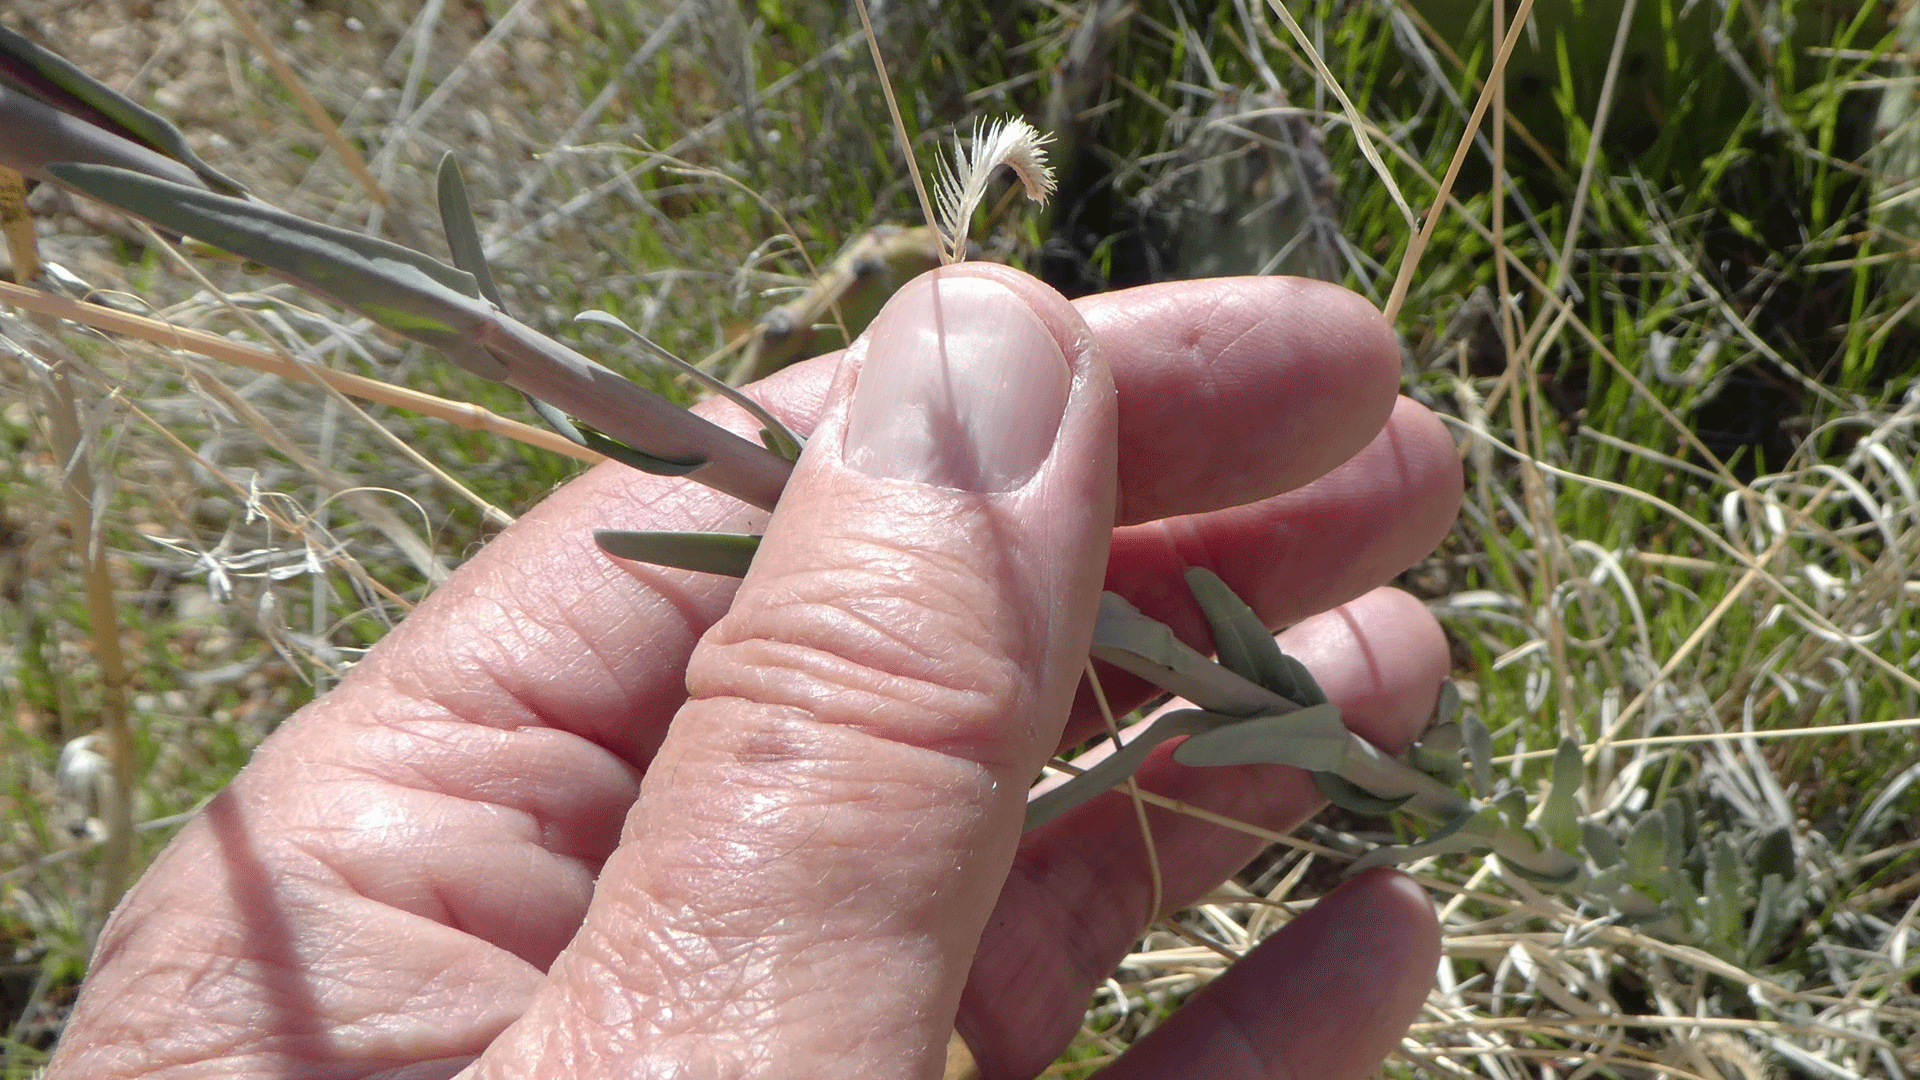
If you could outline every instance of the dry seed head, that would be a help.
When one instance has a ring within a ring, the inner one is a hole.
[[[967,234],[973,214],[986,193],[988,179],[997,167],[1004,164],[1015,172],[1029,199],[1042,204],[1055,188],[1054,176],[1046,161],[1045,145],[1052,140],[1023,119],[1014,118],[988,123],[975,121],[970,149],[956,136],[952,162],[941,161],[936,193],[942,219],[941,229],[948,242],[950,261],[965,257]]]

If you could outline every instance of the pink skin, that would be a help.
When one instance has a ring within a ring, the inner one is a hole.
[[[592,548],[591,527],[758,529],[765,516],[691,485],[604,466],[568,485],[483,550],[330,693],[281,726],[237,780],[176,840],[115,914],[48,1078],[257,1075],[283,1077],[937,1075],[949,1030],[958,1023],[990,1078],[1032,1075],[1070,1038],[1091,989],[1146,925],[1151,886],[1130,804],[1108,795],[1020,838],[1023,788],[1042,760],[1098,723],[1074,697],[1101,580],[1204,647],[1205,630],[1178,574],[1188,563],[1212,567],[1279,626],[1362,736],[1396,749],[1418,732],[1447,663],[1443,638],[1421,604],[1378,585],[1435,545],[1456,512],[1461,476],[1451,440],[1427,412],[1396,397],[1398,353],[1378,314],[1339,288],[1276,278],[1170,284],[1070,304],[1013,270],[975,264],[945,272],[998,280],[1037,314],[1065,356],[1073,378],[1058,439],[1031,483],[986,497],[850,471],[838,444],[864,348],[785,371],[756,394],[814,438],[746,584],[617,563]],[[1438,936],[1426,898],[1402,876],[1360,876],[1269,942],[1112,1070],[1111,1076],[1365,1077],[1401,1036],[1431,981]],[[1187,770],[1159,757],[1141,772],[1146,786],[1273,828],[1288,828],[1320,805],[1308,778],[1282,767]],[[1155,812],[1168,904],[1200,896],[1253,853],[1244,835]],[[1107,678],[1120,709],[1139,701],[1143,686]]]

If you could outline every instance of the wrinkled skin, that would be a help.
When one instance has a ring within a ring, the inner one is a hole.
[[[327,695],[287,721],[137,885],[110,923],[48,1079],[127,1077],[933,1077],[957,1024],[989,1078],[1032,1076],[1073,1036],[1089,994],[1149,922],[1153,883],[1131,801],[1107,794],[1021,837],[1024,788],[1048,755],[1099,730],[1081,679],[1094,599],[1104,583],[1204,648],[1205,627],[1179,576],[1185,565],[1210,566],[1283,633],[1359,734],[1390,750],[1409,743],[1430,711],[1448,660],[1440,631],[1421,604],[1381,584],[1433,548],[1454,518],[1462,482],[1452,442],[1430,413],[1396,395],[1399,365],[1392,335],[1364,301],[1332,286],[1277,278],[1186,282],[1067,302],[1016,271],[973,264],[943,272],[997,280],[1047,328],[1071,374],[1057,437],[1031,481],[993,495],[865,474],[841,460],[849,396],[868,360],[864,343],[761,383],[754,393],[812,440],[746,584],[611,561],[592,547],[591,527],[757,530],[765,516],[692,485],[604,465],[566,486],[481,551]],[[1108,1070],[1110,1076],[1363,1078],[1396,1043],[1428,990],[1439,947],[1429,902],[1404,876],[1362,874],[1261,947]],[[1289,828],[1322,805],[1308,777],[1283,766],[1185,769],[1161,754],[1140,771],[1143,787],[1274,829]],[[1257,842],[1193,818],[1150,811],[1168,911],[1191,902],[1244,864]],[[1118,709],[1137,704],[1147,688],[1109,670],[1103,682]]]

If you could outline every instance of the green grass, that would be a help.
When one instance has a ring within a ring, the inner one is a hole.
[[[1867,1076],[1913,1065],[1912,949],[1903,945],[1920,851],[1912,727],[1770,739],[1768,731],[1895,722],[1920,715],[1911,561],[1916,543],[1913,328],[1890,318],[1908,300],[1893,274],[1900,237],[1874,232],[1870,79],[1893,42],[1875,9],[1777,5],[1769,37],[1748,12],[1643,0],[1627,56],[1653,94],[1619,98],[1594,155],[1588,149],[1614,16],[1543,8],[1540,50],[1517,53],[1508,81],[1536,80],[1517,109],[1544,156],[1509,132],[1501,158],[1471,157],[1396,317],[1409,349],[1407,392],[1455,420],[1470,469],[1466,508],[1453,538],[1402,582],[1431,600],[1455,639],[1460,683],[1525,785],[1563,734],[1592,746],[1584,811],[1622,838],[1668,812],[1699,845],[1674,849],[1697,886],[1714,879],[1716,844],[1750,863],[1784,826],[1796,843],[1800,900],[1767,909],[1786,921],[1754,941],[1762,882],[1748,882],[1748,909],[1650,925],[1540,909],[1522,885],[1487,878],[1472,859],[1419,868],[1447,900],[1449,972],[1396,1072],[1521,1072],[1543,1056],[1583,1074],[1743,1067],[1743,1052],[1798,1075],[1817,1060]],[[607,308],[690,358],[712,352],[868,226],[917,218],[857,23],[836,5],[763,3],[689,25],[639,69],[574,149],[540,157],[674,8],[598,0],[540,9],[392,157],[390,235],[432,251],[430,168],[444,147],[459,151],[508,301],[523,320],[616,361],[628,355],[569,321],[578,309]],[[129,664],[139,758],[136,821],[191,811],[242,764],[253,745],[424,594],[428,580],[374,524],[148,347],[64,334],[88,365],[91,421],[93,468],[116,479],[101,517]],[[1384,302],[1414,236],[1388,185],[1424,212],[1493,58],[1489,4],[1430,20],[1460,32],[1426,69],[1396,46],[1388,8],[1319,2],[1295,9],[1384,149],[1382,178],[1277,21],[1231,4],[1183,8],[1153,0],[1108,44],[1112,75],[1077,90],[1064,198],[1041,223],[1002,218],[982,240],[990,254],[1045,269],[1037,245],[1079,200],[1094,242],[1071,259],[1114,281],[1142,274],[1141,195],[1168,192],[1219,90],[1276,84],[1324,136],[1350,286]],[[20,362],[0,357],[8,392],[0,496],[8,529],[0,668],[0,933],[15,952],[5,991],[31,1006],[3,1045],[8,1075],[30,1072],[83,966],[98,855],[76,847],[52,775],[61,745],[86,731],[100,696],[81,584],[61,536],[57,475]],[[980,112],[1042,116],[1074,83],[1076,14],[1037,4],[882,28],[896,82],[923,153]],[[209,153],[272,200],[322,219],[364,223],[369,202],[268,73],[202,44],[172,51],[144,80],[188,131],[227,140]],[[449,563],[486,538],[480,511],[401,462],[357,419],[301,388],[221,370],[278,431],[379,498]],[[351,137],[377,156],[410,65],[403,11],[346,3],[268,26]],[[312,357],[515,416],[518,398],[231,267],[203,264],[222,288],[289,323]],[[519,513],[576,469],[558,458],[387,410],[369,411],[496,506]],[[240,325],[166,261],[58,219],[48,254],[86,276],[223,333]],[[1082,1062],[1134,1037],[1220,966],[1211,954],[1173,959],[1163,930],[1117,976],[1139,1005],[1067,1055]],[[109,79],[130,77],[165,35],[153,29],[141,55],[88,53],[84,19],[49,2],[16,13],[75,36],[49,42]],[[1504,345],[1462,353],[1439,348],[1471,292],[1513,295]],[[440,25],[414,104],[427,99],[486,31],[467,11]],[[1184,929],[1230,945],[1271,907],[1238,896],[1181,917]],[[162,3],[156,17],[244,50],[219,19]],[[1294,899],[1296,855],[1279,855],[1254,887],[1271,900]],[[1731,1033],[1633,1019],[1698,1015],[1747,1023]],[[1751,741],[1635,744],[1632,739],[1744,731]],[[195,548],[225,558],[231,591],[210,590],[204,570]],[[257,576],[313,552],[320,572]],[[127,411],[135,402],[200,460]],[[140,834],[139,861],[165,841],[165,827]],[[1577,223],[1572,196],[1584,168],[1592,179]],[[1494,176],[1508,195],[1494,229]],[[1756,99],[1733,56],[1768,90]],[[394,97],[362,96],[368,75]]]

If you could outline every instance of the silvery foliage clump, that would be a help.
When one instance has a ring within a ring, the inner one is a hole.
[[[1407,753],[1390,756],[1349,732],[1305,666],[1283,653],[1260,618],[1211,572],[1195,568],[1186,577],[1210,624],[1218,659],[1207,658],[1116,594],[1102,596],[1091,654],[1182,698],[1187,706],[1160,713],[1131,743],[1030,802],[1029,829],[1123,783],[1161,743],[1181,737],[1172,760],[1193,767],[1278,763],[1308,770],[1328,800],[1356,814],[1402,814],[1429,831],[1361,856],[1352,871],[1458,853],[1497,857],[1502,868],[1592,909],[1740,962],[1765,954],[1795,925],[1806,898],[1786,829],[1743,841],[1723,834],[1704,840],[1684,799],[1670,798],[1620,836],[1581,814],[1578,793],[1586,774],[1580,746],[1570,739],[1559,745],[1543,796],[1492,778],[1490,730],[1444,686],[1432,725]],[[758,445],[708,422],[508,315],[486,264],[459,170],[449,154],[439,169],[439,206],[453,265],[384,240],[305,220],[259,201],[195,156],[175,128],[55,55],[0,27],[0,165],[106,203],[156,226],[239,255],[406,338],[434,348],[468,372],[521,389],[539,416],[571,440],[645,472],[688,477],[765,509],[773,509],[803,443],[761,407],[600,312],[580,317],[631,333],[657,355],[741,405],[763,425]],[[992,169],[1009,164],[1036,201],[1052,190],[1041,137],[1021,120],[975,131],[972,152],[959,146],[942,172],[943,237],[951,254],[966,251],[966,228]],[[744,575],[759,538],[727,534],[602,531],[595,538],[611,555],[701,572]]]
[[[1184,735],[1172,758],[1190,767],[1277,763],[1308,770],[1329,802],[1362,816],[1406,815],[1409,830],[1425,825],[1427,831],[1407,843],[1377,847],[1352,863],[1348,873],[1456,853],[1497,856],[1501,867],[1590,911],[1744,965],[1770,953],[1797,924],[1806,906],[1806,880],[1798,870],[1790,829],[1703,836],[1690,792],[1678,792],[1638,818],[1622,837],[1581,810],[1579,794],[1588,772],[1579,742],[1564,738],[1554,754],[1544,793],[1536,797],[1510,779],[1494,780],[1492,734],[1449,681],[1443,685],[1429,727],[1404,755],[1388,755],[1349,732],[1306,668],[1281,650],[1258,616],[1209,570],[1192,567],[1186,580],[1210,625],[1219,659],[1206,658],[1115,594],[1104,594],[1091,655],[1170,691],[1192,706],[1163,711],[1124,748],[1029,803],[1029,827],[1123,782],[1159,743]]]

